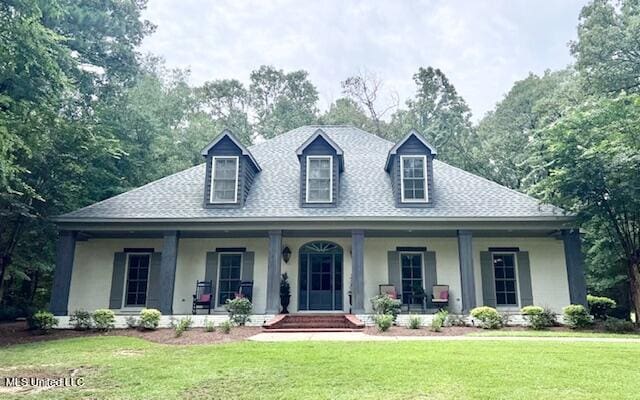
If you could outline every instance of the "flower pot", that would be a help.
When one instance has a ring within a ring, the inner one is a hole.
[[[281,301],[282,311],[281,313],[283,314],[287,314],[289,313],[288,309],[287,309],[290,303],[290,295],[281,295],[280,297]]]

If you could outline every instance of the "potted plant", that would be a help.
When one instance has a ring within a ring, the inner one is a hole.
[[[412,292],[412,296],[416,303],[420,305],[421,309],[423,309],[425,305],[426,292],[425,291],[421,284],[417,283],[416,283],[413,288]]]
[[[287,309],[290,303],[290,285],[288,281],[288,276],[286,272],[282,274],[280,285],[280,297],[282,309],[282,314],[286,314],[290,312]]]

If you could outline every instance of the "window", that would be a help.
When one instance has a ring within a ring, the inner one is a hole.
[[[401,253],[400,256],[402,280],[402,300],[403,304],[420,304],[421,299],[414,298],[414,292],[421,289],[423,290],[422,253]]]
[[[126,288],[125,307],[144,307],[146,303],[150,258],[150,254],[128,254],[128,270],[126,282]]]
[[[402,202],[427,202],[426,164],[426,156],[401,156],[401,196]]]
[[[496,304],[499,306],[518,306],[517,295],[516,268],[515,259],[515,255],[512,253],[493,253],[492,257],[494,268],[496,299]]]
[[[210,200],[211,203],[237,203],[238,160],[238,157],[212,157],[212,176]]]
[[[226,302],[227,299],[233,299],[238,291],[241,283],[241,276],[242,254],[238,253],[221,253],[219,257],[219,269],[218,292],[218,305],[223,306]]]
[[[332,202],[332,192],[333,176],[332,172],[333,168],[333,156],[307,156],[306,187],[306,202],[311,203],[328,203]]]

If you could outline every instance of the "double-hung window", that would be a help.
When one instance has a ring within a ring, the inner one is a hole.
[[[232,157],[212,157],[212,177],[210,199],[210,203],[237,203],[237,198],[239,158],[234,156]]]
[[[333,156],[307,156],[306,185],[306,203],[332,203],[333,190],[332,188],[333,182]]]
[[[428,202],[426,175],[427,177],[427,163],[426,156],[422,155],[416,156],[401,156],[400,160],[401,164],[401,198],[402,202]]]
[[[401,278],[402,280],[402,300],[403,304],[419,304],[420,300],[413,296],[416,291],[423,290],[423,278],[422,257],[422,253],[400,253]]]
[[[220,253],[219,258],[218,298],[218,305],[221,306],[225,305],[227,299],[234,299],[236,294],[239,290],[241,282],[242,254],[240,253]]]
[[[125,307],[144,307],[146,304],[150,259],[151,254],[128,254],[128,260],[127,277],[125,285]]]
[[[518,306],[517,293],[516,266],[515,254],[511,253],[493,253],[492,257],[494,272],[496,299],[496,304],[503,307]]]

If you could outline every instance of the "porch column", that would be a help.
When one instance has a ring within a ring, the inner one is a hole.
[[[71,281],[76,241],[76,232],[72,231],[60,231],[56,245],[56,262],[50,302],[50,310],[54,315],[61,316],[68,314],[68,307],[69,293]]]
[[[587,307],[586,292],[586,286],[583,254],[581,250],[581,240],[578,228],[562,230],[561,235],[564,243],[565,261],[567,271],[570,300],[570,304],[580,304]]]
[[[352,265],[351,286],[352,302],[352,314],[364,314],[365,311],[364,306],[364,230],[352,230],[352,247],[351,251]]]
[[[274,230],[268,232],[269,238],[269,247],[267,271],[267,287],[266,312],[268,314],[278,314],[280,311],[280,300],[279,291],[281,275],[282,231],[280,230]]]
[[[169,315],[173,314],[173,304],[175,280],[179,240],[179,231],[169,231],[164,233],[163,245],[160,268],[160,286],[161,290],[160,299],[160,312],[165,315]]]
[[[473,261],[472,236],[471,231],[463,230],[458,230],[457,234],[458,238],[459,263],[460,267],[461,285],[461,290],[462,312],[466,314],[472,309],[476,307],[476,298],[474,272]]]

